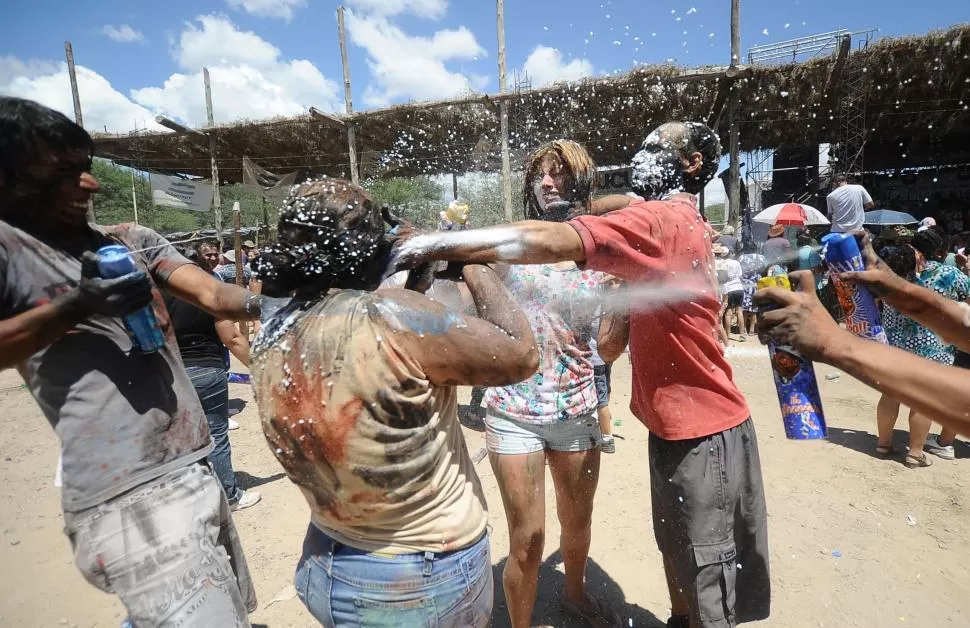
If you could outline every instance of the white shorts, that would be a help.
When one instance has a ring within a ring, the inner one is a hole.
[[[546,424],[532,424],[499,417],[487,412],[485,417],[486,435],[486,446],[489,452],[503,455],[526,454],[545,450],[567,452],[581,452],[596,448],[600,445],[601,434],[598,419],[595,413]]]

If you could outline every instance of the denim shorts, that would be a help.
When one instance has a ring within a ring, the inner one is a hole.
[[[601,434],[598,420],[595,413],[547,424],[531,424],[498,417],[487,411],[485,419],[487,451],[502,455],[527,454],[545,450],[567,452],[582,452],[599,447]]]
[[[597,409],[608,407],[611,390],[611,364],[594,365],[594,383],[597,395]]]
[[[300,598],[314,617],[326,628],[344,627],[389,628],[424,626],[443,628],[483,628],[490,624],[493,601],[493,577],[487,533],[466,548],[442,553],[429,552],[397,555],[374,554],[340,544],[311,523],[304,542],[303,554],[297,566],[295,585]]]

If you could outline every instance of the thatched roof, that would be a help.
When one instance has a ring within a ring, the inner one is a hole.
[[[917,37],[885,38],[851,54],[850,60],[866,67],[868,141],[865,166],[874,168],[942,162],[970,161],[970,24]],[[539,143],[560,136],[584,142],[598,164],[606,165],[626,163],[648,129],[670,119],[707,120],[724,80],[723,69],[705,68],[689,71],[673,66],[640,67],[627,74],[520,92],[510,96],[510,140],[514,167]],[[469,99],[434,103],[415,103],[339,117],[356,123],[362,177],[498,170],[500,162],[498,97],[474,96]],[[821,142],[838,142],[841,136],[838,102],[841,77],[831,75],[837,58],[833,55],[800,63],[746,68],[742,71],[741,150],[764,148],[803,148]],[[345,131],[329,120],[308,116],[257,122],[243,122],[212,128],[217,139],[220,178],[234,183],[241,179],[241,157],[247,156],[273,172],[323,173],[346,176],[348,158]],[[209,176],[208,144],[194,135],[143,134],[136,136],[96,136],[97,154],[125,165],[162,172]],[[718,128],[727,147],[727,119],[722,114]]]

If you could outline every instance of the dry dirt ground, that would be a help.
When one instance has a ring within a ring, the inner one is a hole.
[[[818,375],[831,434],[827,442],[796,442],[785,440],[765,349],[748,342],[730,351],[736,379],[749,400],[758,430],[768,502],[773,595],[771,619],[756,625],[776,627],[853,626],[970,626],[970,447],[960,443],[954,463],[935,459],[931,469],[909,470],[898,461],[874,458],[876,393],[843,374],[836,382],[823,378],[834,370],[819,364]],[[57,456],[56,438],[13,371],[0,372],[0,618],[0,626],[40,626],[117,627],[125,615],[119,601],[88,586],[74,567],[69,544],[63,534],[58,491],[52,484]],[[596,504],[588,578],[592,591],[607,598],[631,626],[658,626],[668,613],[667,592],[653,538],[646,462],[647,432],[629,413],[630,366],[623,357],[614,370],[613,415],[621,421],[616,455],[604,456]],[[260,598],[260,607],[251,617],[253,624],[275,628],[315,626],[290,587],[308,519],[307,506],[297,489],[285,478],[262,438],[249,386],[230,385],[231,398],[244,407],[236,418],[243,427],[232,433],[233,457],[242,482],[262,492],[262,503],[235,515]],[[536,623],[577,626],[558,609],[563,579],[557,551],[558,531],[551,481],[547,481],[547,544],[535,614]],[[508,532],[495,480],[486,459],[478,465],[491,508],[492,556],[498,574],[508,550]],[[500,585],[496,592],[494,626],[508,625]],[[466,428],[469,449],[474,453],[484,444],[483,434]],[[905,444],[904,431],[896,431],[897,443]]]

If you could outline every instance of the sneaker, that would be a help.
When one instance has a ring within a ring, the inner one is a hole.
[[[600,443],[600,449],[602,453],[611,454],[615,453],[615,439],[611,436],[602,436]]]
[[[238,422],[231,418],[229,418],[228,421],[228,430],[235,430],[239,429],[240,426]]]
[[[231,511],[236,511],[248,508],[257,504],[261,499],[261,495],[259,492],[251,491],[243,491],[239,499],[230,505]]]
[[[944,445],[940,444],[938,435],[932,434],[928,436],[923,448],[927,452],[946,460],[955,460],[955,451],[953,445]]]

